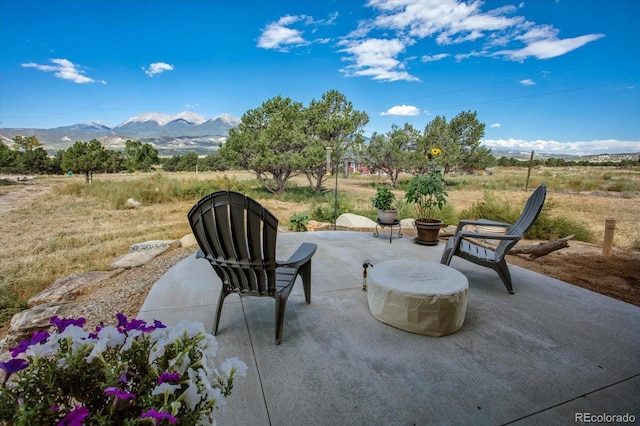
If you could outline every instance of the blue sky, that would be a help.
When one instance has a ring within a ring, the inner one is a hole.
[[[274,1],[153,0],[0,0],[0,127],[49,128],[99,120],[113,126],[145,111],[176,114],[187,109],[209,118],[227,113],[237,117],[279,94],[307,104],[332,88],[343,93],[356,109],[366,111],[371,118],[364,135],[388,132],[393,124],[409,123],[421,130],[438,114],[450,119],[461,111],[474,110],[486,127],[484,143],[491,148],[576,154],[591,153],[640,152],[640,32],[637,27],[640,17],[640,2],[633,0],[527,0],[523,1],[397,0]]]

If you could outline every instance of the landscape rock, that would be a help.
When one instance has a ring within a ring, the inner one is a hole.
[[[109,270],[113,270],[121,268],[127,269],[139,266],[145,263],[159,255],[168,249],[169,245],[166,246],[143,250],[134,251],[116,258],[109,266]]]
[[[180,246],[185,248],[198,246],[198,244],[193,233],[191,233],[186,235],[180,239]]]
[[[405,219],[401,219],[400,222],[401,227],[403,235],[417,236],[415,235],[417,235],[416,227],[415,229],[414,223],[414,219],[412,218],[407,218]]]
[[[57,315],[62,318],[68,317],[70,311],[83,302],[69,302],[65,303],[49,303],[36,306],[18,313],[12,317],[6,337],[0,341],[0,353],[6,354],[8,350],[18,345],[21,340],[31,337],[34,331],[46,329],[50,326],[50,318]]]
[[[310,232],[319,231],[332,230],[333,228],[333,224],[328,222],[321,222],[314,220],[309,220],[309,221],[306,226],[307,231]]]
[[[69,302],[74,300],[80,296],[89,293],[91,289],[100,284],[102,281],[120,273],[122,269],[108,271],[94,271],[83,273],[77,273],[57,279],[52,285],[28,300],[28,306],[32,307],[49,303]]]
[[[336,222],[336,226],[341,229],[358,230],[374,230],[376,226],[376,222],[368,218],[350,213],[344,213],[337,218]]]
[[[130,253],[134,252],[147,250],[161,248],[167,248],[173,246],[178,246],[179,241],[175,240],[153,240],[148,242],[136,243],[131,245],[129,251]]]
[[[132,208],[136,208],[141,206],[141,202],[137,200],[134,198],[130,198],[124,203],[125,207]]]

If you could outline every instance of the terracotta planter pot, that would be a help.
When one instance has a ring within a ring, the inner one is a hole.
[[[443,226],[443,222],[439,220],[435,219],[417,219],[414,221],[414,225],[417,231],[417,236],[414,240],[415,243],[423,245],[437,245],[439,242],[438,237],[440,230]]]

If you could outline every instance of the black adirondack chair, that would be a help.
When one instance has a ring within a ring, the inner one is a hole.
[[[276,243],[278,220],[274,215],[250,197],[234,191],[218,191],[204,197],[188,212],[188,219],[200,249],[197,256],[207,259],[221,280],[222,284],[214,324],[214,335],[217,334],[224,299],[231,293],[237,293],[241,296],[261,296],[275,298],[275,344],[280,344],[282,338],[283,324],[287,300],[298,275],[301,276],[307,305],[311,300],[311,259],[317,248],[316,244],[303,243],[287,261],[276,261]]]
[[[518,220],[513,224],[482,220],[461,220],[458,225],[454,236],[450,238],[445,247],[441,260],[442,264],[449,265],[454,256],[458,256],[471,262],[491,268],[497,272],[509,293],[514,294],[509,270],[504,257],[509,251],[523,236],[535,221],[541,212],[546,196],[546,186],[542,183],[529,198]],[[500,226],[508,228],[505,235],[482,233],[465,229],[467,225]],[[494,249],[478,245],[469,239],[497,240],[499,242]]]

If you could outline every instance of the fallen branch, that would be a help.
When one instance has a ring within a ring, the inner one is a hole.
[[[543,256],[552,252],[569,246],[568,241],[574,238],[576,235],[570,235],[554,241],[540,243],[532,245],[522,246],[511,249],[508,253],[515,255],[530,255],[526,259],[534,259]]]

